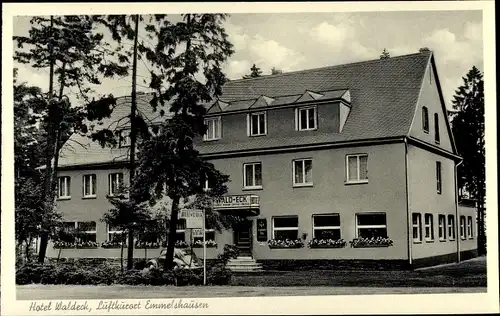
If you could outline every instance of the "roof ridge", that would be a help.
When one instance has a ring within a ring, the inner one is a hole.
[[[417,55],[429,55],[426,53],[419,52],[415,53],[397,56],[386,59],[374,59],[354,62],[336,65],[319,67],[288,72],[272,75],[267,75],[245,79],[234,79],[227,82],[228,84],[236,82],[248,82],[257,80],[261,80],[265,78],[284,76],[297,74],[300,73],[321,70],[328,69],[345,67],[360,64],[366,64],[380,62],[385,62],[392,59],[401,59],[406,58],[413,57]]]

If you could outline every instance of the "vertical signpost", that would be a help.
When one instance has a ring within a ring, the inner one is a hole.
[[[206,256],[205,223],[205,210],[181,210],[179,218],[184,218],[186,221],[186,228],[191,230],[191,239],[193,239],[194,229],[202,229],[203,243],[203,284],[206,285]]]

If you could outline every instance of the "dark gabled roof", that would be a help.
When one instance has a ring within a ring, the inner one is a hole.
[[[426,68],[430,61],[431,51],[402,56],[294,72],[230,81],[223,88],[223,93],[216,104],[209,110],[208,114],[233,110],[246,110],[253,106],[262,107],[295,102],[309,92],[311,97],[316,97],[320,94],[327,98],[339,98],[346,92],[350,94],[351,110],[341,133],[324,134],[318,131],[310,132],[305,135],[291,135],[287,140],[269,137],[249,140],[237,144],[227,141],[223,138],[217,141],[199,145],[199,150],[203,154],[232,151],[237,148],[256,149],[271,147],[278,147],[284,144],[292,145],[305,143],[310,144],[330,142],[340,142],[408,136],[417,104]],[[118,154],[122,155],[126,153],[123,149],[104,149],[92,142],[86,150],[64,150],[60,162],[61,166],[69,165],[106,162],[115,160]],[[159,117],[158,112],[152,113],[146,101],[151,95],[143,95],[139,107],[141,111],[150,112],[151,117]],[[119,113],[126,115],[129,106],[122,106],[120,112],[113,117],[118,117]],[[71,136],[81,142],[81,136]],[[73,144],[74,149],[81,147]]]

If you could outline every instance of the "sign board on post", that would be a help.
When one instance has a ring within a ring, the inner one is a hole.
[[[186,221],[186,227],[187,229],[198,228],[203,228],[204,216],[203,211],[201,210],[182,210],[181,209],[179,218],[184,218]]]
[[[193,238],[196,237],[203,237],[203,229],[195,228],[197,229],[192,229],[192,234]]]

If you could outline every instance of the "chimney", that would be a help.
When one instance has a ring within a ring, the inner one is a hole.
[[[424,48],[420,48],[419,51],[421,53],[428,53],[432,51],[427,47],[422,47]]]

